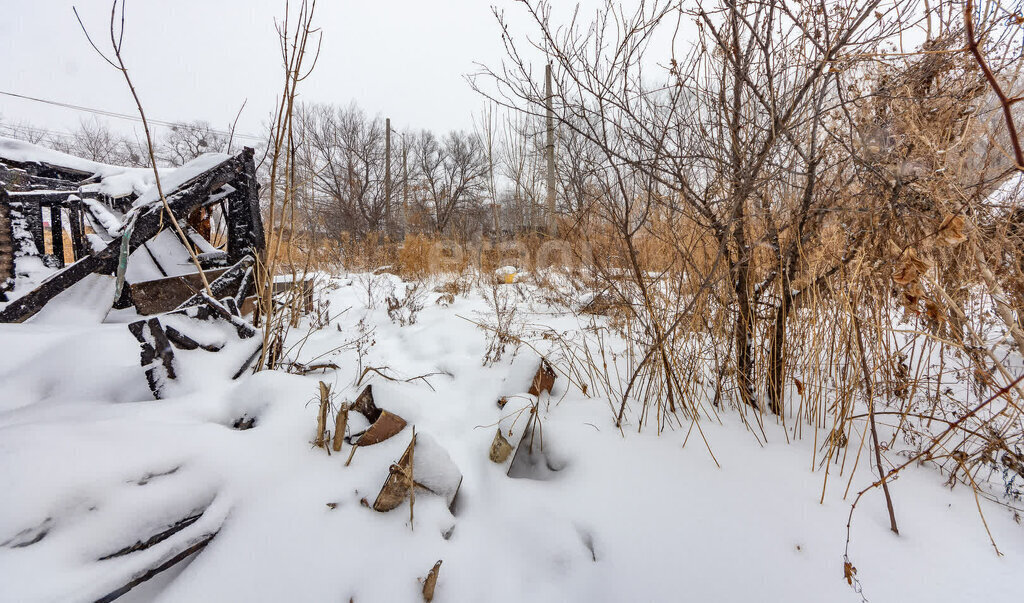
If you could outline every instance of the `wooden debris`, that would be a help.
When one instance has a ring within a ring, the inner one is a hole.
[[[227,269],[216,271],[207,271],[206,275],[216,275],[210,283],[210,290],[214,299],[231,298],[238,307],[249,296],[254,292],[252,274],[255,258],[251,255],[246,255],[234,265]],[[190,295],[165,311],[204,304],[204,291],[200,282],[198,287],[194,288]],[[198,277],[198,274],[186,276]]]
[[[361,414],[366,418],[369,423],[374,423],[379,417],[382,411],[376,406],[372,390],[372,385],[367,385],[352,404],[352,409]]]
[[[191,298],[197,293],[203,289],[203,283],[198,272],[182,275],[128,284],[135,307],[139,314],[145,316],[172,311]],[[226,271],[226,269],[204,271],[208,281],[214,281]]]
[[[201,349],[208,352],[218,352],[220,347],[200,344],[188,335],[170,326],[165,327],[157,316],[129,323],[128,329],[141,345],[140,364],[144,368],[150,389],[156,399],[160,399],[167,382],[178,378],[175,366],[175,349],[186,351]],[[205,304],[174,311],[171,315],[180,315],[196,321],[219,320],[229,322],[234,328],[240,340],[253,339],[256,334],[255,328],[249,323],[232,313],[230,303],[225,306],[204,296]],[[231,378],[236,379],[247,369],[256,358],[262,346],[262,340],[254,340],[254,349]]]
[[[530,395],[539,396],[541,392],[546,391],[550,393],[557,375],[547,360],[542,358],[529,390]]]
[[[129,330],[141,345],[140,363],[144,370],[149,387],[155,398],[160,399],[166,381],[175,379],[174,354],[170,341],[158,319],[153,318],[134,322],[128,325]]]
[[[389,468],[389,474],[372,506],[375,511],[382,512],[388,512],[398,507],[409,493],[412,485],[411,480],[412,456],[416,440],[414,436],[397,463],[393,463]]]
[[[330,405],[330,386],[324,382],[320,380],[319,385],[320,402],[319,406],[317,428],[317,434],[314,445],[318,447],[327,448],[327,443],[325,438],[328,414]]]
[[[41,523],[35,526],[23,529],[7,540],[0,543],[0,547],[18,548],[22,548],[30,546],[39,542],[48,535],[55,523],[53,517],[46,517]]]
[[[239,430],[246,430],[250,429],[254,427],[256,423],[256,417],[248,417],[243,415],[243,416],[235,420],[232,424],[232,428]]]
[[[335,453],[341,451],[347,425],[349,406],[347,403],[342,405],[335,419],[335,425],[332,444],[332,448]]]
[[[75,261],[52,275],[35,289],[19,297],[0,312],[0,322],[22,322],[35,314],[55,297],[92,273],[115,274],[122,252],[122,236],[118,233],[106,233],[113,237],[102,250],[92,254],[84,254],[89,245],[84,241],[83,216],[81,198],[85,193],[77,192],[77,181],[68,181],[64,187],[51,186],[58,193],[44,195],[34,192],[15,193],[21,197],[16,202],[13,194],[6,194],[0,200],[13,209],[17,203],[26,219],[39,255],[44,255],[41,207],[50,207],[52,228],[63,221],[62,214],[67,212],[72,234],[71,244]],[[222,201],[227,190],[228,210],[228,261],[238,262],[248,255],[261,255],[265,247],[259,209],[253,150],[249,148],[164,194],[174,217],[185,218],[197,209]],[[154,203],[132,209],[134,225],[127,233],[125,250],[129,255],[166,228],[166,214],[162,203]],[[52,264],[63,267],[63,229],[53,240]],[[129,287],[117,307],[131,297]],[[52,172],[62,178],[68,174],[59,170]]]
[[[180,548],[175,548],[154,565],[138,573],[122,586],[97,599],[95,603],[108,603],[119,598],[135,587],[163,572],[205,548],[218,532],[212,532],[189,540]]]
[[[172,523],[164,529],[151,536],[145,540],[139,540],[133,544],[98,558],[101,561],[127,555],[136,552],[148,549],[166,540],[175,534],[183,530],[200,519],[205,511],[205,509],[196,513],[192,513],[181,519]]]
[[[423,582],[423,587],[422,592],[424,601],[428,603],[432,602],[441,565],[442,565],[442,560],[438,560],[434,565]]]
[[[389,473],[372,507],[375,511],[382,512],[391,511],[399,506],[407,496],[414,496],[412,485],[421,490],[443,498],[450,510],[454,509],[455,503],[463,476],[446,451],[429,435],[420,433],[414,436],[398,461],[389,467]]]

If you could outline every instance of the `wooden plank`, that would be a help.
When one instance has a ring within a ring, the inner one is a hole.
[[[184,275],[175,276],[129,284],[136,309],[140,315],[149,315],[172,311],[204,289],[203,284],[198,272]],[[213,281],[225,273],[229,269],[218,269],[204,272],[208,280]]]
[[[34,198],[25,202],[24,209],[24,214],[28,224],[39,255],[45,254],[45,241],[43,231],[42,206],[38,199]]]
[[[89,275],[95,273],[112,274],[116,268],[117,260],[117,254],[111,251],[110,247],[116,247],[121,242],[117,240],[99,254],[85,257],[53,275],[32,291],[10,303],[0,314],[0,322],[23,322],[35,314],[48,302],[62,292]]]
[[[80,199],[71,199],[69,202],[69,223],[71,234],[73,257],[74,261],[81,258],[87,253],[84,235],[84,227],[82,211],[82,203]]]
[[[237,300],[246,296],[250,293],[251,282],[246,277],[250,274],[254,260],[251,255],[245,257],[230,268],[221,270],[221,274],[209,284],[213,299],[221,300],[229,296],[238,305]],[[204,304],[209,299],[204,290],[199,290],[191,297],[181,303],[178,309]]]

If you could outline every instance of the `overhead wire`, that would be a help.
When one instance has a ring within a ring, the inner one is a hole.
[[[142,119],[138,115],[134,115],[87,107],[64,102],[46,99],[0,90],[0,95],[31,101],[101,116],[141,123]],[[197,131],[207,131],[225,137],[231,136],[231,132],[214,128],[201,128],[184,123],[148,118],[147,119],[148,124],[171,128],[182,128]],[[255,141],[265,142],[265,137],[235,132],[233,137],[247,139]],[[26,128],[30,129],[43,130],[38,128]],[[52,134],[59,135],[57,132]]]

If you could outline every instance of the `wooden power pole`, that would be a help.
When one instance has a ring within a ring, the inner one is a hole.
[[[555,215],[556,202],[555,187],[554,127],[551,64],[547,63],[545,71],[546,133],[546,146],[545,150],[546,160],[546,195],[547,230],[550,235],[554,235],[556,230]]]
[[[385,127],[386,131],[385,140],[385,229],[390,230],[392,218],[391,213],[391,126],[390,118],[386,118]]]
[[[403,234],[408,226],[408,204],[409,178],[407,162],[407,154],[408,146],[404,133],[402,136],[402,168],[403,172],[402,179],[403,184],[402,203],[402,222]]]

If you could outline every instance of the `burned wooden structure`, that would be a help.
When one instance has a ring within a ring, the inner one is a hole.
[[[192,267],[193,277],[168,273],[147,245],[158,235],[175,232],[168,220],[176,218],[188,240],[177,240],[181,247],[199,258],[203,270],[220,270],[207,276],[210,281],[247,259],[246,268],[251,271],[253,260],[264,252],[264,236],[258,201],[258,188],[252,149],[248,149],[189,176],[164,192],[170,215],[155,192],[116,198],[86,188],[95,181],[95,176],[76,169],[36,162],[24,162],[0,158],[0,268],[5,270],[2,290],[14,299],[0,312],[0,322],[21,322],[33,316],[52,299],[91,274],[116,275],[135,251],[143,249],[160,272],[157,276],[171,280],[161,284],[129,283],[113,306],[123,308],[133,304],[132,290],[140,290],[147,303],[139,312],[147,314],[173,309],[199,291],[202,280]],[[226,219],[226,248],[216,248],[197,231],[190,218],[211,208],[218,205]],[[36,257],[54,272],[28,292],[12,292],[20,259]],[[252,287],[252,277],[231,282]],[[162,293],[154,303],[154,289]]]
[[[205,155],[163,176],[163,197],[148,183],[146,171],[114,168],[46,151],[30,145],[0,140],[0,271],[0,322],[22,322],[31,318],[57,297],[93,274],[115,277],[115,292],[110,299],[110,308],[134,308],[144,318],[128,325],[141,347],[140,359],[154,398],[162,398],[169,382],[179,379],[176,354],[217,352],[231,346],[231,377],[237,378],[258,357],[263,345],[255,327],[242,317],[244,307],[255,307],[256,268],[265,251],[253,149],[247,148],[236,155]],[[208,217],[213,207],[224,217],[221,247],[212,245]],[[104,186],[104,173],[136,179],[131,189]],[[211,343],[202,337],[215,331],[223,334],[221,341]],[[26,148],[30,157],[56,158],[57,162],[24,159]]]

